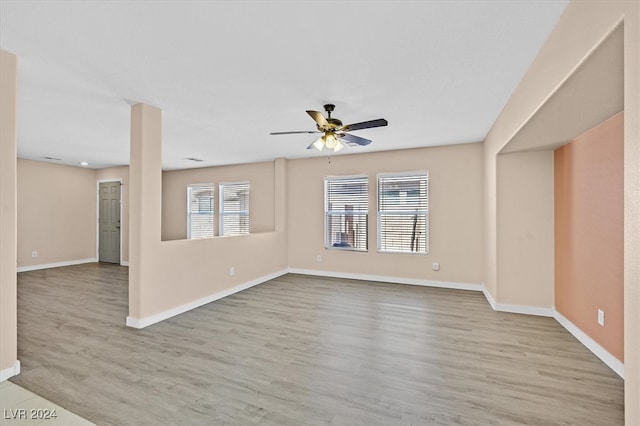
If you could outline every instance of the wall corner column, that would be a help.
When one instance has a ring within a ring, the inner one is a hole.
[[[625,373],[625,424],[640,424],[640,172],[640,22],[640,2],[628,2],[624,23],[624,82],[625,88],[624,109],[625,113],[624,138],[624,370]]]
[[[161,129],[162,110],[145,104],[136,104],[131,107],[131,125],[129,195],[130,232],[129,251],[129,316],[126,323],[135,326],[135,322],[147,315],[144,308],[145,302],[152,294],[153,286],[152,271],[160,266],[155,262],[161,241],[161,200],[162,180]]]
[[[274,185],[275,201],[275,231],[280,232],[285,232],[287,229],[287,166],[288,168],[287,160],[283,158],[279,158],[274,161],[275,173],[274,171],[275,179]]]
[[[19,374],[20,364],[17,358],[17,111],[17,58],[14,54],[0,50],[0,381]]]

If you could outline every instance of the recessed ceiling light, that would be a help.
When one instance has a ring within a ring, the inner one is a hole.
[[[81,166],[87,166],[90,164],[87,162],[83,161],[79,163]]]

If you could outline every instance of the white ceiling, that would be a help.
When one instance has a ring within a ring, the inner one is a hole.
[[[346,148],[341,154],[482,141],[565,8],[568,1],[456,1],[390,2],[377,1],[305,2],[281,1],[248,2],[96,1],[0,1],[0,47],[19,56],[18,119],[18,156],[42,161],[45,156],[60,158],[59,163],[74,165],[87,160],[95,168],[129,164],[130,105],[143,102],[163,109],[163,168],[175,169],[325,155],[305,148],[316,138],[312,135],[269,136],[271,131],[314,130],[315,126],[305,109],[322,110],[323,103],[337,104],[333,116],[347,123],[386,117],[390,126],[353,132],[375,141],[367,147]],[[186,156],[204,159],[202,163],[187,162]]]

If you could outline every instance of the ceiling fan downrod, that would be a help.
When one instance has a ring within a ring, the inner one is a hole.
[[[331,112],[333,112],[335,108],[335,105],[333,104],[325,104],[324,107],[325,110],[328,114],[328,118],[331,118]]]

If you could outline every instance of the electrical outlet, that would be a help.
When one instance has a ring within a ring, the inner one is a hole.
[[[229,274],[230,276],[234,276],[235,274],[235,267],[233,266],[231,266],[229,270]]]
[[[318,261],[316,262],[320,262],[322,261],[322,257],[321,255],[317,255],[316,260]]]
[[[605,314],[603,310],[602,309],[598,309],[598,312],[597,321],[600,326],[604,326],[605,324]]]
[[[432,266],[433,271],[439,271],[440,267],[439,263],[433,263]]]
[[[38,252],[36,251],[32,251],[32,255],[31,253],[32,258],[37,258],[38,254]]]

